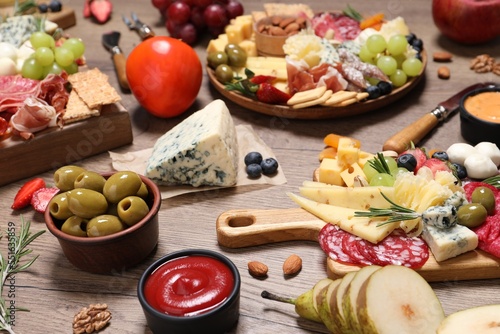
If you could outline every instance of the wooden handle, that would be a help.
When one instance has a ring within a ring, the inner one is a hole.
[[[236,248],[254,246],[285,241],[298,240],[317,241],[318,235],[325,222],[301,208],[294,208],[292,209],[258,210],[233,210],[222,213],[218,218],[216,224],[217,237],[220,245],[230,248]]]
[[[439,122],[438,118],[432,114],[428,113],[412,124],[408,126],[387,140],[383,146],[383,150],[390,150],[398,152],[396,153],[401,153],[410,147],[410,143],[412,142],[416,144],[436,126]]]
[[[116,70],[119,83],[122,88],[128,90],[129,88],[128,81],[126,75],[126,59],[123,53],[116,53],[114,54],[113,55],[113,59],[114,65]]]

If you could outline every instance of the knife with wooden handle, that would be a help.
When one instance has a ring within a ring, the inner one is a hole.
[[[126,57],[119,46],[120,32],[112,31],[107,33],[103,34],[102,38],[102,42],[106,49],[111,53],[113,61],[117,75],[119,84],[123,89],[128,90],[129,88],[128,81],[126,75]]]
[[[477,83],[466,88],[444,101],[438,104],[436,108],[416,121],[394,135],[385,142],[383,146],[384,151],[389,150],[401,153],[410,147],[412,143],[416,144],[421,140],[435,127],[442,121],[443,121],[454,111],[458,109],[461,98],[466,94],[476,89],[482,88],[494,85],[494,83],[489,82],[485,83]]]

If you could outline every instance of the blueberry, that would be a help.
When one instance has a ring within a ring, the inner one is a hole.
[[[46,13],[48,12],[48,8],[49,8],[47,4],[46,3],[42,3],[38,5],[38,9],[40,13]]]
[[[262,155],[258,152],[251,152],[247,154],[244,159],[245,165],[247,166],[251,164],[259,164],[261,163],[263,159]]]
[[[407,40],[407,42],[411,45],[416,38],[416,35],[413,33],[411,33],[405,36]]]
[[[262,168],[262,173],[265,175],[270,175],[275,174],[278,168],[278,162],[273,158],[268,158],[264,160],[263,160],[260,165]]]
[[[462,180],[466,178],[468,175],[466,168],[462,165],[457,163],[452,163],[452,167],[454,168],[456,172],[456,176],[460,179]]]
[[[56,0],[51,0],[50,4],[49,2],[49,7],[52,12],[57,12],[61,11],[62,7],[62,5],[60,1]]]
[[[377,86],[369,86],[366,88],[366,92],[369,94],[368,99],[375,99],[381,96],[381,91],[379,87]]]
[[[262,168],[260,164],[253,163],[248,165],[247,165],[246,169],[247,175],[251,178],[258,178],[261,176],[262,172]]]
[[[448,161],[449,159],[449,158],[448,154],[444,151],[437,151],[432,154],[432,158],[436,158],[444,161]]]
[[[419,48],[421,51],[423,48],[423,41],[421,39],[417,38],[416,38],[412,41],[411,46],[415,49]]]
[[[422,58],[421,52],[419,52],[415,54],[415,58],[420,60],[420,61],[424,60]]]
[[[398,155],[397,162],[397,166],[400,167],[404,168],[411,172],[413,172],[415,169],[417,165],[417,160],[414,155],[407,153],[399,156]]]
[[[381,95],[387,95],[391,93],[392,91],[392,84],[388,82],[382,81],[381,81],[377,83],[377,85],[379,88],[381,92]]]

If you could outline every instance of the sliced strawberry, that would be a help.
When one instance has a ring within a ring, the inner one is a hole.
[[[36,178],[27,182],[20,188],[15,197],[13,203],[11,207],[14,210],[18,210],[23,208],[29,205],[34,193],[38,190],[46,186],[45,181],[41,178]]]
[[[58,188],[54,187],[50,188],[44,188],[46,187],[42,188],[41,188],[34,193],[32,197],[30,202],[32,207],[38,212],[40,213],[44,213],[51,199],[60,191]]]
[[[437,171],[444,171],[451,172],[451,170],[446,162],[442,160],[435,158],[431,158],[426,160],[422,166],[428,167],[433,173],[433,175],[435,175]]]
[[[280,90],[273,86],[269,83],[262,83],[257,91],[256,95],[258,100],[265,103],[274,104],[283,104],[287,102],[290,97],[290,95]]]
[[[113,7],[111,2],[108,0],[93,0],[90,2],[89,9],[90,7],[90,12],[95,19],[100,23],[105,23],[110,18],[112,11]]]
[[[251,82],[255,84],[270,83],[272,83],[276,78],[275,76],[261,75],[256,75],[250,79],[250,83]]]
[[[413,148],[405,151],[400,154],[400,155],[407,154],[411,154],[416,158],[417,162],[417,164],[414,170],[415,175],[417,173],[419,168],[422,167],[428,158],[425,152],[425,151],[420,148]]]

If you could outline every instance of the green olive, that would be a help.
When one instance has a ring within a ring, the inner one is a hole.
[[[218,81],[225,84],[229,83],[233,80],[234,76],[233,70],[230,66],[225,64],[222,64],[217,67],[215,71],[215,75]]]
[[[478,187],[472,192],[471,197],[471,202],[474,203],[480,203],[486,208],[488,215],[493,215],[495,211],[495,196],[492,190],[487,187]]]
[[[207,57],[207,61],[210,68],[215,69],[218,65],[223,64],[227,64],[228,62],[228,57],[226,53],[222,51],[213,51],[215,52],[210,52]]]
[[[136,195],[141,186],[142,182],[141,178],[137,173],[129,171],[120,171],[122,172],[117,172],[108,178],[104,184],[103,193],[107,200],[112,203],[118,203],[122,199],[128,196]]]
[[[461,225],[468,226],[466,227],[472,228],[476,227],[482,224],[485,220],[487,216],[487,210],[483,205],[475,203],[469,203],[459,207],[457,213],[457,223]]]
[[[70,211],[75,215],[85,218],[89,219],[98,215],[104,214],[108,208],[108,204],[104,195],[94,190],[82,188],[78,188],[71,191],[67,192],[68,200],[68,206]]]
[[[120,201],[118,204],[118,216],[126,225],[131,226],[135,224],[144,218],[149,212],[149,208],[146,202],[141,198],[137,196],[128,196]]]
[[[73,189],[75,180],[79,174],[85,171],[85,169],[81,167],[72,165],[68,165],[59,168],[54,174],[54,178],[55,186],[62,191],[67,191]]]
[[[85,171],[80,173],[75,180],[74,184],[74,188],[84,188],[94,190],[100,192],[102,192],[106,179],[101,175],[95,172],[91,171]]]
[[[144,199],[147,198],[147,197],[149,193],[148,189],[145,183],[143,182],[136,195]]]
[[[67,234],[80,237],[87,237],[86,227],[88,223],[88,220],[77,216],[71,216],[64,222],[61,228],[61,231]]]
[[[243,67],[246,65],[247,59],[247,55],[245,51],[240,47],[238,46],[239,47],[234,47],[229,49],[226,51],[228,59],[228,63],[230,66],[239,67]]]
[[[56,219],[65,220],[73,215],[73,214],[69,208],[68,203],[67,192],[63,192],[56,195],[51,199],[49,203],[48,208],[52,217]]]
[[[121,231],[126,228],[117,216],[109,215],[100,215],[93,218],[88,222],[86,232],[89,237],[94,237],[110,235]]]

